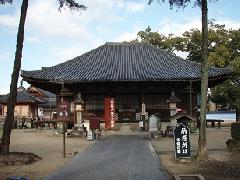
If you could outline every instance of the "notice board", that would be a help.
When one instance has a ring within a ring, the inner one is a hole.
[[[63,120],[68,121],[70,118],[70,106],[69,102],[65,101],[61,102],[59,104],[59,112],[58,116],[60,120]]]

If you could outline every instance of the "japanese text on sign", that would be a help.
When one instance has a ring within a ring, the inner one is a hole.
[[[70,115],[70,111],[69,113],[70,109],[70,106],[68,102],[64,101],[62,102],[60,102],[59,105],[59,119],[66,120],[68,120]]]
[[[182,124],[179,125],[179,126],[174,129],[174,134],[175,150],[175,157],[178,158],[186,158],[190,157],[190,144],[189,135],[190,131],[187,127]]]
[[[105,127],[109,129],[110,128],[114,128],[115,124],[115,103],[114,98],[105,98],[105,102],[104,106],[105,110]]]
[[[111,98],[110,103],[110,116],[111,128],[113,128],[115,123],[115,113],[114,100],[115,99]]]

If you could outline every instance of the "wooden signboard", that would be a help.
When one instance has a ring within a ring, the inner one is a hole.
[[[190,158],[191,155],[190,150],[190,132],[189,128],[185,126],[181,123],[180,124],[180,125],[174,129],[174,135],[175,153],[175,158]]]
[[[65,159],[66,155],[66,136],[65,138],[66,134],[66,125],[67,121],[71,120],[70,119],[70,103],[66,101],[63,101],[59,103],[58,119],[62,121],[63,121],[63,156]]]
[[[59,104],[59,112],[58,116],[60,120],[68,121],[70,118],[70,106],[69,102],[65,101],[61,102]]]

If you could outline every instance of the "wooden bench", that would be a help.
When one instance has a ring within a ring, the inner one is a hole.
[[[206,122],[206,127],[208,127],[208,122],[211,122],[211,127],[215,127],[215,123],[219,123],[218,124],[219,129],[221,126],[221,122],[224,122],[224,120],[218,119],[207,119]]]

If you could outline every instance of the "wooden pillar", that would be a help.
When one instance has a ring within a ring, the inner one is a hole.
[[[146,119],[146,114],[144,113],[146,113],[145,109],[146,111],[145,106],[145,102],[144,104],[145,101],[144,92],[142,92],[141,97],[141,113],[143,124],[143,130],[145,130],[146,124],[145,126],[146,121],[145,117]]]
[[[4,105],[0,104],[0,116],[4,115],[3,114],[3,106]]]
[[[193,109],[192,104],[193,106],[192,99],[192,82],[190,79],[189,93],[189,102],[190,100],[189,105],[189,114],[192,115],[192,111]]]
[[[66,124],[67,123],[63,122],[63,156],[65,159],[66,155],[66,139],[65,134],[66,136],[65,132],[66,134]]]

